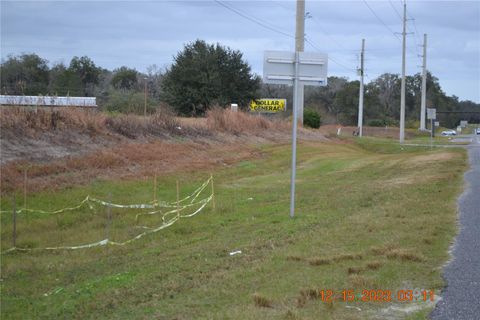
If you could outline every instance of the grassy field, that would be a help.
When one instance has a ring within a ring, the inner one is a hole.
[[[397,290],[418,288],[438,291],[442,288],[441,267],[448,258],[447,250],[456,232],[456,197],[461,193],[467,155],[460,149],[436,150],[415,147],[409,148],[365,138],[358,142],[324,143],[304,142],[299,145],[296,217],[289,219],[289,145],[259,147],[262,155],[258,160],[241,162],[214,170],[215,210],[210,206],[192,218],[180,220],[173,226],[123,247],[103,247],[73,251],[42,251],[9,253],[1,256],[2,278],[1,319],[356,319],[395,318],[424,319],[433,306],[430,302],[396,302]],[[17,246],[35,248],[60,245],[75,245],[105,239],[107,222],[105,209],[85,209],[49,216],[39,214],[19,215]],[[70,188],[56,193],[38,193],[28,197],[28,207],[49,210],[77,204],[88,195],[121,203],[138,203],[151,201],[153,197],[152,179],[133,181],[96,182],[87,186]],[[175,201],[177,179],[183,196],[187,195],[210,176],[210,171],[180,172],[157,180],[157,198]],[[317,293],[321,290],[351,289],[360,294],[363,289],[392,290],[396,294],[393,302],[323,302]],[[124,240],[140,232],[135,226],[135,209],[127,212],[114,209],[108,235],[112,240]],[[2,213],[1,250],[11,247],[12,214]],[[2,210],[11,209],[11,199],[3,197]],[[23,201],[21,194],[17,194],[17,206],[21,208]],[[229,256],[234,250],[242,250],[241,254]],[[147,220],[152,226],[159,221]]]

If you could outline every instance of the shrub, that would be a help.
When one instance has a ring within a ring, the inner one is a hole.
[[[407,129],[408,128],[413,129],[418,129],[420,126],[420,121],[412,119],[408,119],[410,120],[407,120],[405,125]]]
[[[381,119],[371,119],[367,121],[367,126],[376,127],[381,127],[385,126],[385,121]]]
[[[103,106],[102,104],[102,109],[111,112],[115,112],[122,113],[143,115],[144,111],[145,97],[143,93],[132,91],[134,90],[110,90],[107,102]],[[150,96],[147,101],[147,113],[151,114],[155,112],[155,108],[152,104],[156,103],[156,101],[153,101]]]
[[[320,127],[321,119],[320,115],[317,111],[310,109],[305,109],[304,112],[304,120],[303,122],[304,126],[310,127],[311,128],[315,128],[315,129]]]

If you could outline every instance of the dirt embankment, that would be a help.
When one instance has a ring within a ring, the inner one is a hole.
[[[56,112],[40,110],[36,113],[22,109],[5,109],[0,112],[1,134],[1,188],[2,193],[23,189],[25,170],[28,176],[28,187],[30,191],[51,190],[79,184],[86,184],[97,178],[103,179],[136,178],[157,175],[164,175],[179,170],[183,171],[214,168],[231,164],[243,160],[263,156],[254,145],[268,143],[287,143],[291,140],[290,123],[283,121],[271,121],[262,117],[228,111],[214,110],[202,119],[180,119],[167,112],[161,112],[146,118],[130,115],[110,116],[102,113],[80,110],[63,110]],[[310,140],[326,140],[318,130],[299,129],[299,139]]]

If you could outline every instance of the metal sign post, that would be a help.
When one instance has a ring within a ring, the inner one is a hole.
[[[431,149],[433,146],[433,142],[434,126],[434,122],[433,124],[434,120],[432,119],[430,119],[431,124],[431,128],[430,143]]]
[[[295,51],[295,56],[294,71],[295,69],[294,77],[293,108],[293,114],[292,137],[292,160],[291,183],[291,192],[290,196],[291,200],[290,205],[290,217],[292,218],[294,217],[295,203],[295,190],[296,168],[296,155],[297,133],[297,129],[298,107],[298,98],[299,76],[299,53]]]
[[[435,128],[434,121],[436,118],[436,109],[434,108],[427,108],[427,119],[429,119],[431,124],[431,129],[430,142],[431,148],[433,145],[433,140]]]
[[[290,217],[294,218],[295,202],[296,155],[296,150],[299,101],[299,88],[304,85],[323,86],[327,85],[327,77],[328,55],[323,53],[274,51],[266,51],[264,55],[264,62],[263,79],[264,83],[294,85],[293,96],[293,114],[292,137],[292,161],[291,184],[291,190]]]

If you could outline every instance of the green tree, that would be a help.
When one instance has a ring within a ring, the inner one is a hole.
[[[352,125],[357,123],[358,115],[358,103],[359,81],[353,81],[347,83],[336,95],[335,99],[333,103],[339,111],[339,121],[344,124]]]
[[[49,77],[49,72],[48,61],[35,54],[23,54],[19,56],[8,56],[7,60],[2,62],[0,68],[2,93],[14,95],[31,95],[46,94],[48,89]]]
[[[217,103],[222,107],[232,102],[246,105],[250,99],[256,98],[260,82],[257,76],[252,74],[250,66],[244,61],[241,53],[219,45],[211,45],[202,40],[198,40],[185,46],[182,52],[178,53],[172,66],[166,73],[162,81],[163,99],[172,106],[180,113],[186,115],[200,115]]]
[[[138,80],[137,79],[138,72],[134,69],[129,68],[125,66],[123,66],[118,69],[114,70],[114,74],[111,81],[112,86],[117,89],[127,90],[131,90],[135,88],[137,84]]]
[[[348,80],[346,78],[333,76],[328,78],[327,86],[317,87],[305,87],[305,104],[313,105],[318,104],[325,110],[329,113],[335,116],[336,121],[338,121],[339,116],[342,111],[342,106],[334,103],[338,93],[343,90],[346,85],[348,84]]]
[[[81,58],[75,56],[70,62],[69,71],[72,71],[80,77],[83,89],[83,93],[85,96],[89,96],[93,95],[95,85],[98,84],[101,71],[89,57],[85,56],[79,57]]]
[[[66,66],[62,63],[53,66],[50,72],[49,93],[53,95],[64,96],[79,96],[83,95],[83,86],[79,75],[72,71],[66,68]]]

